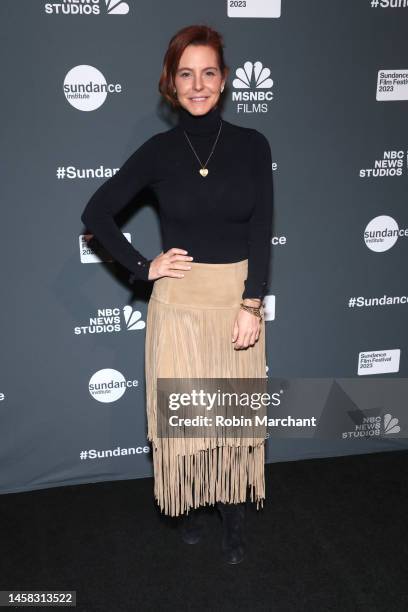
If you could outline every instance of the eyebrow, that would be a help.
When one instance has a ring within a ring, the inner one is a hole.
[[[190,68],[186,67],[182,67],[177,70],[177,72],[179,72],[183,70],[193,70]],[[213,69],[217,70],[218,68],[214,66],[211,66],[203,68],[203,70]]]

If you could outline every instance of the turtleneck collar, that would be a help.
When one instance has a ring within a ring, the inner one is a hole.
[[[204,115],[193,115],[183,107],[178,107],[179,121],[178,125],[188,133],[195,134],[207,134],[216,133],[220,127],[221,115],[218,104]]]

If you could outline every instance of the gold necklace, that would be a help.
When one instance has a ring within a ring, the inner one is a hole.
[[[208,174],[209,170],[204,166],[206,166],[214,151],[221,131],[222,125],[222,121],[221,119],[219,130],[216,139],[209,156],[207,160],[204,165],[203,165],[194,148],[184,129],[183,131],[193,151],[201,166],[200,170],[199,171],[202,177],[206,177]]]

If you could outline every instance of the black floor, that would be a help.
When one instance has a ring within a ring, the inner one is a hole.
[[[153,480],[149,479],[80,485],[0,496],[0,547],[1,557],[0,590],[77,590],[77,611],[189,610],[258,610],[323,612],[332,611],[392,612],[408,610],[408,540],[407,451],[398,451],[349,457],[270,464],[266,466],[267,498],[264,508],[258,512],[250,505],[247,512],[247,538],[249,544],[245,560],[237,566],[224,566],[220,554],[221,524],[217,510],[206,508],[207,531],[205,540],[197,545],[183,544],[175,527],[177,519],[161,516],[152,498]]]

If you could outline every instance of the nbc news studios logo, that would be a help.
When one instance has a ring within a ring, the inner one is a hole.
[[[45,2],[44,9],[46,14],[61,15],[98,15],[102,14],[109,15],[126,15],[129,11],[129,5],[126,1],[120,0],[60,0],[57,2]]]
[[[254,62],[246,61],[243,66],[236,69],[235,73],[235,77],[232,83],[234,90],[232,93],[232,101],[236,103],[236,107],[237,113],[266,113],[269,109],[269,104],[274,98],[274,93],[272,89],[274,82],[271,76],[271,70],[263,65],[259,60]]]
[[[96,314],[90,317],[86,323],[74,326],[74,335],[92,335],[125,331],[136,331],[145,329],[146,323],[142,318],[142,314],[140,310],[134,309],[129,305],[125,305],[122,309],[118,307],[98,308]]]
[[[341,434],[342,439],[346,439],[382,437],[381,436],[399,433],[401,429],[398,418],[393,416],[389,413],[382,415],[364,416],[359,423],[355,424],[354,430],[344,431]]]

